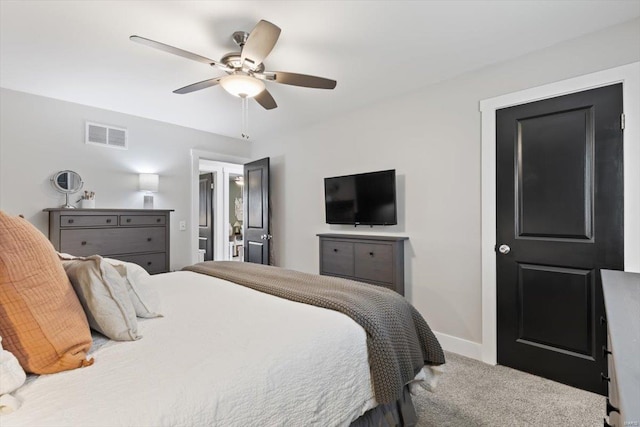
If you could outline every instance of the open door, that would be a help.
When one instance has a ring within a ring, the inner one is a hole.
[[[272,237],[270,233],[269,188],[269,158],[264,158],[244,165],[244,195],[244,261],[262,264],[270,264],[270,241]]]

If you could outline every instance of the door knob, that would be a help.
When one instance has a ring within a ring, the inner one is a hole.
[[[499,246],[498,251],[502,254],[507,254],[510,252],[510,248],[508,245],[504,244],[503,244]]]

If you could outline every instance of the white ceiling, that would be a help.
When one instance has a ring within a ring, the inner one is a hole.
[[[280,107],[266,112],[255,103],[251,104],[249,129],[254,141],[267,134],[324,120],[332,116],[497,62],[502,61],[635,18],[640,16],[640,1],[518,1],[259,1],[2,1],[0,5],[0,86],[12,89],[149,118],[238,138],[241,124],[240,100],[215,87],[184,95],[172,94],[173,90],[189,84],[225,74],[211,67],[131,42],[128,38],[133,33],[215,59],[235,49],[230,35],[237,30],[250,31],[259,19],[267,19],[282,28],[280,40],[265,62],[267,69],[317,75],[338,80],[334,91],[303,88],[266,83]]]

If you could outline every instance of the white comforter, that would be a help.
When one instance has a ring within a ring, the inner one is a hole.
[[[0,416],[0,426],[173,426],[177,425],[220,426],[328,426],[347,425],[375,404],[367,359],[365,331],[348,317],[340,313],[278,298],[218,279],[190,272],[176,272],[151,277],[147,285],[158,294],[163,318],[140,320],[139,329],[144,338],[133,342],[108,342],[92,352],[96,364],[90,367],[34,378],[14,394],[23,404],[14,414]]]

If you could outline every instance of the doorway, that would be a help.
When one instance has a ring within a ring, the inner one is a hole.
[[[214,205],[213,201],[214,177],[214,173],[200,173],[199,180],[199,221],[198,225],[199,239],[199,244],[198,248],[200,257],[199,261],[210,261],[214,259],[213,248],[213,231]]]
[[[230,254],[229,259],[235,261],[244,261],[244,241],[243,237],[244,231],[244,198],[243,194],[244,184],[244,175],[235,173],[229,173],[228,182],[228,197],[224,200],[228,202],[229,218],[229,250]]]
[[[224,260],[243,261],[243,164],[215,161],[200,159],[198,165],[199,178],[198,195],[198,222],[197,226],[198,238],[198,261],[213,260],[219,261]]]

